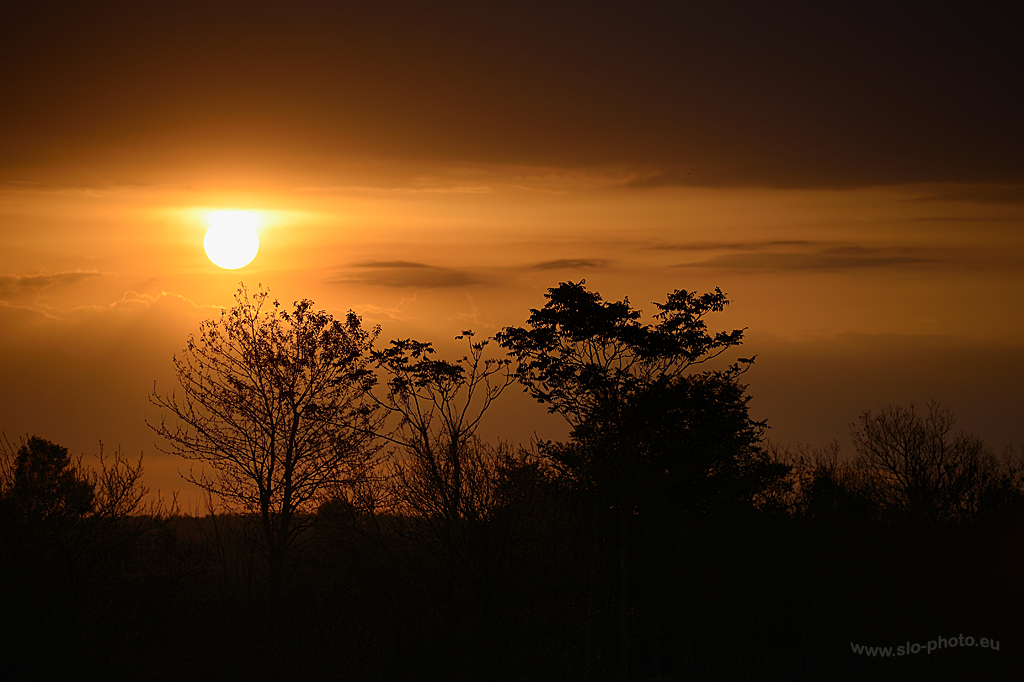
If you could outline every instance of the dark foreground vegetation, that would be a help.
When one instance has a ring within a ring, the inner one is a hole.
[[[248,350],[239,329],[221,349],[190,340],[210,360],[238,349],[237,362],[264,373],[263,394],[223,369],[176,360],[189,403],[163,400],[178,424],[155,426],[181,453],[212,467],[194,477],[208,492],[208,514],[183,517],[174,506],[144,501],[140,465],[117,455],[91,468],[41,437],[4,445],[0,481],[0,659],[4,679],[451,680],[843,680],[1017,679],[1024,633],[1024,459],[1012,447],[995,456],[981,441],[956,430],[951,412],[933,403],[924,411],[896,406],[862,414],[853,427],[854,453],[839,453],[837,446],[789,451],[765,441],[765,424],[750,419],[741,377],[752,358],[712,371],[693,368],[740,343],[742,331],[708,335],[701,318],[727,303],[721,294],[672,294],[653,325],[642,325],[626,301],[607,304],[580,284],[556,287],[523,328],[507,328],[497,338],[511,359],[488,359],[486,345],[464,332],[469,351],[457,362],[433,360],[430,345],[402,339],[377,352],[352,316],[342,328],[300,304]],[[475,427],[491,402],[516,380],[573,427],[567,442],[537,442],[526,448],[480,442]],[[258,331],[263,320],[241,299],[235,316]]]

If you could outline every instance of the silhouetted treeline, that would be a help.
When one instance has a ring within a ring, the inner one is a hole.
[[[619,638],[620,542],[629,542],[631,680],[670,675],[674,679],[997,679],[1020,662],[1024,509],[1018,459],[990,459],[991,474],[972,495],[986,501],[969,516],[924,520],[879,494],[868,462],[848,463],[832,451],[773,452],[776,462],[793,468],[774,494],[703,510],[662,503],[636,508],[629,537],[610,531],[616,510],[594,512],[593,495],[537,454],[493,450],[481,456],[492,492],[479,518],[447,521],[366,509],[344,498],[325,504],[286,569],[281,611],[272,615],[261,596],[267,581],[249,519],[237,516],[106,515],[94,485],[59,447],[33,437],[17,453],[14,475],[6,477],[1,501],[4,662],[17,680],[64,674],[76,679],[177,679],[214,674],[222,679],[496,679],[615,679]],[[889,658],[852,654],[849,643],[894,646],[962,634],[999,640],[1000,651],[965,648]]]
[[[609,303],[571,282],[549,291],[547,306],[533,312],[525,328],[507,328],[496,338],[517,362],[485,359],[485,344],[464,333],[470,352],[458,362],[434,361],[430,345],[402,339],[372,356],[386,380],[381,388],[360,367],[356,376],[393,424],[371,445],[373,456],[334,475],[321,462],[354,462],[367,436],[342,441],[344,458],[328,452],[313,471],[323,483],[316,507],[279,506],[269,491],[249,511],[226,513],[210,490],[205,514],[180,515],[176,508],[144,503],[140,465],[118,455],[91,470],[60,446],[36,437],[4,446],[0,479],[2,642],[5,679],[446,680],[866,680],[1007,679],[1021,669],[1024,544],[1024,455],[1013,447],[996,456],[977,438],[956,430],[952,413],[933,402],[924,412],[896,406],[862,414],[852,428],[854,450],[776,447],[765,439],[767,424],[751,419],[742,374],[754,359],[696,373],[693,367],[740,343],[742,332],[707,334],[701,318],[727,304],[723,294],[671,294],[653,325],[641,325],[627,301]],[[514,380],[572,426],[568,440],[519,446],[481,441],[475,428],[488,406]],[[927,648],[929,642],[964,635],[977,644]],[[273,527],[277,513],[287,513],[287,543]],[[323,450],[345,433],[337,428],[317,442]],[[371,406],[362,406],[365,423],[384,424]],[[299,475],[281,490],[303,490]]]
[[[0,641],[4,679],[150,678],[178,654],[162,644],[177,639],[177,629],[189,619],[190,581],[202,571],[197,550],[177,543],[162,504],[144,502],[141,459],[133,464],[118,453],[112,458],[101,457],[96,468],[84,467],[81,460],[71,458],[66,448],[33,436],[16,448],[6,441],[0,444]]]

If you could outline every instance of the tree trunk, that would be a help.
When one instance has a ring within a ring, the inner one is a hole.
[[[584,662],[584,679],[588,680],[592,679],[593,665],[593,642],[595,635],[594,628],[595,612],[595,597],[597,562],[600,551],[600,534],[599,530],[600,496],[595,496],[592,527],[591,532],[593,539],[590,556],[587,584],[586,632]]]
[[[631,506],[621,502],[619,510],[619,559],[620,577],[618,678],[620,682],[629,682],[629,665],[630,631],[629,615],[630,607],[630,586],[628,566],[628,524],[630,520]]]

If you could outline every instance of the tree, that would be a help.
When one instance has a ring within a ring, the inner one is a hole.
[[[641,312],[631,308],[628,298],[618,302],[604,302],[599,293],[587,291],[584,280],[578,283],[565,282],[547,291],[548,301],[541,310],[533,309],[527,322],[531,329],[506,327],[495,338],[518,360],[517,377],[538,402],[547,404],[550,412],[560,414],[575,429],[585,421],[616,422],[620,408],[632,395],[659,382],[666,382],[684,375],[691,367],[714,359],[730,348],[741,343],[744,329],[709,335],[703,318],[708,312],[721,312],[729,302],[720,289],[699,296],[684,290],[674,291],[663,305],[656,303],[658,324],[653,326],[640,324]],[[728,370],[735,376],[754,360],[741,358]]]
[[[312,300],[296,301],[293,311],[282,310],[263,288],[250,296],[243,284],[235,295],[236,306],[222,311],[219,319],[203,321],[198,337],[190,336],[183,355],[172,360],[184,396],[157,394],[155,384],[151,402],[170,412],[177,422],[170,427],[163,418],[151,427],[171,444],[167,452],[207,465],[213,472],[190,473],[186,478],[220,498],[231,509],[252,515],[258,520],[268,563],[268,603],[273,610],[278,605],[284,556],[313,519],[312,511],[338,486],[361,476],[371,464],[377,411],[364,397],[371,379],[364,371],[379,328],[367,331],[351,310],[342,322],[323,311],[314,311]]]
[[[141,485],[142,463],[129,461],[118,451],[112,459],[101,452],[95,467],[85,467],[81,457],[73,458],[65,447],[33,435],[15,448],[5,437],[0,439],[0,602],[4,605],[0,619],[0,639],[14,656],[5,656],[5,670],[10,675],[66,674],[73,669],[83,676],[87,661],[103,657],[100,651],[109,648],[94,638],[97,624],[118,628],[125,614],[112,605],[118,592],[137,585],[133,572],[135,554],[159,539],[166,513],[161,501],[143,502],[147,490]],[[24,652],[48,651],[46,659],[24,656]],[[20,665],[32,666],[22,672]]]
[[[729,371],[700,373],[656,383],[636,397],[628,406],[627,424],[637,452],[633,458],[635,489],[633,503],[635,507],[664,511],[681,510],[704,517],[729,508],[759,506],[770,487],[786,475],[788,467],[771,461],[763,445],[766,422],[752,420],[748,410],[749,396]]]
[[[469,353],[456,362],[434,359],[433,345],[409,339],[392,341],[389,348],[371,353],[376,366],[386,376],[386,393],[375,401],[389,413],[399,417],[398,427],[385,439],[401,448],[407,456],[397,463],[396,472],[413,511],[429,518],[440,518],[449,522],[464,518],[478,518],[482,510],[480,496],[487,484],[479,478],[487,474],[479,457],[482,448],[475,441],[475,433],[482,418],[494,400],[515,380],[508,359],[483,358],[489,340],[473,342],[473,331],[464,331],[456,340],[466,339]]]
[[[640,497],[652,489],[652,472],[675,473],[675,479],[692,479],[697,472],[707,476],[730,465],[737,474],[745,463],[764,456],[755,446],[765,425],[750,421],[742,388],[735,381],[753,362],[753,358],[741,358],[724,370],[706,372],[699,378],[689,376],[690,371],[742,343],[743,329],[709,334],[704,318],[708,313],[722,311],[729,302],[720,289],[701,295],[682,290],[673,291],[658,308],[655,325],[644,325],[628,300],[605,302],[598,293],[587,291],[584,282],[565,282],[547,291],[544,308],[531,310],[527,328],[506,327],[496,338],[518,360],[517,377],[536,400],[567,420],[572,430],[569,445],[547,445],[548,456],[594,498],[595,558],[603,531],[598,530],[606,511],[614,508],[618,526],[619,622],[619,677],[624,680],[629,674],[629,550],[634,516]],[[763,466],[751,482],[754,489],[773,473]],[[723,414],[729,414],[727,434],[711,424]]]
[[[66,448],[41,438],[33,436],[23,443],[5,468],[3,499],[7,508],[29,526],[37,527],[41,524],[55,522],[59,519],[80,519],[93,512],[96,502],[96,493],[94,484],[89,477],[71,457]]]
[[[770,447],[772,461],[789,469],[784,488],[779,495],[778,506],[794,515],[824,523],[863,524],[870,522],[876,517],[873,501],[867,496],[864,484],[863,471],[842,455],[838,441],[832,441],[826,445],[812,448],[799,443],[795,449],[772,443]]]
[[[583,281],[563,283],[549,291],[544,309],[531,311],[530,329],[507,327],[496,338],[519,361],[516,376],[534,398],[568,421],[576,448],[559,449],[558,459],[563,469],[614,505],[635,503],[634,475],[641,460],[651,462],[667,453],[664,447],[656,453],[650,448],[674,444],[670,431],[686,420],[687,428],[697,428],[699,415],[709,416],[727,404],[735,406],[733,427],[742,437],[735,455],[759,440],[764,425],[750,422],[745,406],[747,400],[735,381],[754,361],[743,357],[726,369],[690,377],[690,369],[714,359],[742,341],[743,329],[709,335],[704,318],[707,313],[721,311],[729,302],[721,291],[699,295],[677,289],[664,304],[657,304],[656,325],[640,324],[641,311],[633,310],[628,301],[604,302],[598,293],[586,291]],[[716,444],[705,437],[704,449]],[[671,415],[675,424],[663,421]]]
[[[398,423],[383,438],[396,449],[389,465],[389,490],[393,508],[399,512],[398,528],[411,547],[419,547],[436,561],[411,563],[406,569],[416,574],[415,583],[431,584],[432,606],[436,611],[438,642],[432,655],[443,657],[457,668],[497,659],[496,644],[506,638],[488,635],[506,626],[500,597],[505,591],[504,576],[510,553],[507,530],[490,522],[498,504],[498,484],[505,469],[519,461],[507,445],[490,446],[475,435],[482,419],[495,400],[515,381],[508,358],[487,357],[488,339],[478,341],[471,330],[454,337],[466,343],[466,354],[454,362],[435,358],[433,344],[407,339],[393,340],[387,348],[373,352],[374,364],[384,382],[373,399]]]
[[[885,510],[923,521],[967,520],[976,514],[985,491],[998,478],[998,464],[993,456],[985,450],[982,440],[963,431],[954,432],[955,418],[950,409],[931,401],[926,415],[919,414],[914,407],[889,406],[876,412],[866,411],[860,416],[859,424],[851,424],[852,437],[872,498]]]
[[[81,456],[73,459],[66,448],[37,436],[31,436],[23,441],[16,451],[6,439],[0,442],[0,497],[6,522],[26,528],[35,536],[44,535],[45,531],[56,532],[84,519],[101,522],[141,515],[157,518],[176,508],[174,502],[168,509],[160,499],[144,503],[148,490],[142,483],[142,457],[132,463],[118,449],[112,459],[104,454],[101,442],[96,468],[84,467]]]

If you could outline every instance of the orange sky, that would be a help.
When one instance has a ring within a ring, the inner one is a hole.
[[[576,14],[524,4],[513,9],[378,10],[302,2],[291,9],[263,5],[106,3],[87,10],[20,10],[4,30],[0,57],[19,66],[2,77],[12,105],[0,115],[0,428],[10,438],[34,433],[88,455],[105,445],[144,454],[151,488],[178,489],[177,462],[158,454],[143,419],[159,416],[146,399],[155,379],[162,390],[173,388],[170,360],[201,321],[229,303],[239,281],[264,284],[284,302],[304,297],[339,315],[352,308],[389,337],[411,336],[446,346],[465,327],[486,335],[523,322],[549,286],[583,278],[607,299],[628,298],[647,313],[675,287],[703,291],[721,287],[734,302],[711,325],[749,328],[743,352],[759,356],[749,375],[753,415],[770,420],[770,437],[785,443],[847,441],[849,424],[865,408],[937,398],[995,449],[1022,438],[1024,330],[1024,185],[1020,123],[1020,59],[999,16],[889,12],[880,24],[868,5],[858,12],[680,9],[656,4],[630,13],[581,5]],[[203,254],[204,213],[222,208],[259,211],[261,250],[252,264],[238,271],[219,270]],[[534,432],[557,438],[565,428],[520,395],[509,396],[484,430],[523,442]]]

